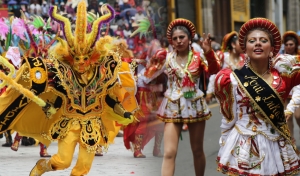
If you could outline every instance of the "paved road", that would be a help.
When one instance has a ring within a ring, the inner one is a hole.
[[[100,176],[98,175],[107,176],[159,176],[160,174],[162,159],[154,157],[152,155],[153,140],[146,146],[144,152],[148,157],[144,159],[136,159],[132,157],[132,152],[125,149],[123,146],[122,138],[117,137],[114,144],[110,146],[108,152],[102,157],[96,157],[91,170],[88,176]],[[40,159],[39,154],[39,147],[35,146],[26,147],[21,146],[18,152],[14,152],[8,148],[0,147],[0,176],[24,176],[29,175],[30,170],[35,164],[38,159]],[[211,105],[211,108],[213,116],[206,124],[204,147],[207,161],[205,176],[219,176],[223,175],[216,171],[216,163],[215,161],[219,147],[218,144],[218,140],[220,136],[220,121],[221,117],[219,113],[219,107],[215,105]],[[194,174],[192,158],[192,153],[190,149],[189,138],[189,132],[183,132],[183,140],[179,142],[179,151],[176,162],[176,167],[175,176],[193,176]],[[72,164],[70,168],[62,171],[49,172],[43,175],[48,176],[67,176],[71,173],[71,168],[75,165],[77,157],[76,150]],[[57,149],[57,143],[52,143],[49,148],[49,153],[52,154],[56,153]],[[299,139],[299,130],[297,127],[295,131],[297,135],[296,139]],[[4,143],[3,137],[0,141],[0,145]],[[298,145],[300,141],[297,140]]]

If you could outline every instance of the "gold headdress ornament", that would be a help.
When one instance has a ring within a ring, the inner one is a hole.
[[[191,34],[191,38],[193,38],[196,32],[196,30],[194,24],[190,21],[186,19],[180,18],[173,20],[169,25],[167,29],[167,38],[170,44],[172,44],[172,38],[171,40],[172,34],[172,29],[176,26],[184,26],[189,30]]]
[[[74,55],[81,56],[85,55],[91,57],[95,44],[99,37],[100,33],[101,25],[104,23],[109,23],[114,17],[115,13],[112,7],[106,4],[101,7],[103,11],[103,9],[108,12],[93,22],[92,29],[91,33],[87,33],[87,16],[86,5],[85,1],[81,1],[78,5],[77,10],[77,15],[75,31],[74,36],[72,33],[71,24],[67,17],[57,14],[57,7],[55,6],[50,8],[50,17],[62,25],[62,30],[68,46],[68,53],[69,51],[73,59]],[[64,43],[61,39],[61,45],[64,45],[65,41]]]

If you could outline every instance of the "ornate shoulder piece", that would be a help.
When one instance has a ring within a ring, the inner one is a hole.
[[[230,78],[230,75],[232,71],[232,70],[228,68],[222,70],[216,75],[215,84],[215,94],[218,99],[220,103],[220,105],[221,111],[223,115],[229,122],[233,120],[234,118],[234,116],[232,108],[234,100],[233,94],[232,91],[232,86]]]
[[[290,73],[293,69],[297,67],[297,57],[292,55],[282,54],[278,55],[274,60],[273,65],[274,63],[274,68],[280,72],[281,73]],[[298,67],[299,69],[299,66]]]

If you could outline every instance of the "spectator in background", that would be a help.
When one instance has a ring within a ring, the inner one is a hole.
[[[156,1],[157,0],[150,0],[150,5],[153,9],[154,13],[158,13],[157,12],[160,6]]]
[[[116,0],[116,4],[117,2],[119,6],[122,6],[124,4],[123,1],[124,0]]]
[[[168,51],[173,51],[171,50],[170,50],[170,46],[168,40],[164,38],[164,39],[161,40],[161,47],[167,51],[170,52]]]
[[[132,32],[134,28],[133,26],[133,23],[138,24],[134,21],[136,21],[135,18],[135,16],[132,16],[130,19],[129,23],[129,27]]]
[[[151,8],[150,3],[151,2],[147,1],[145,2],[149,2],[149,3],[143,3],[143,8],[147,15],[148,16],[150,16],[153,20],[155,23],[155,13],[152,7]]]
[[[125,16],[126,21],[127,19],[127,23],[130,23],[130,20],[131,16],[132,16],[130,11],[126,11]]]
[[[123,5],[119,6],[121,7],[121,11],[125,10],[126,9],[131,8],[130,3],[129,5],[128,0],[123,0]]]
[[[61,14],[65,14],[66,12],[65,3],[63,2],[61,2],[59,8],[60,15]]]
[[[30,14],[32,15],[36,15],[41,16],[42,12],[42,10],[41,6],[38,2],[38,0],[32,0],[32,4],[29,6]]]
[[[127,40],[128,47],[130,50],[134,50],[134,38],[128,37]]]
[[[102,16],[104,14],[101,14],[101,8],[104,3],[103,2],[99,2],[98,9],[99,15]]]
[[[88,11],[91,12],[95,13],[95,14],[99,13],[100,14],[98,10],[100,8],[98,7],[99,5],[97,1],[98,0],[91,0],[91,2],[88,6]]]
[[[121,13],[120,6],[117,2],[115,2],[114,7],[115,13],[116,11],[115,20],[116,22],[121,19],[120,15],[119,14]]]
[[[199,42],[200,43],[201,38],[199,34],[195,34],[195,35],[192,41],[192,45],[191,46],[193,47],[194,51],[201,53],[203,53],[202,47],[201,49]]]
[[[136,7],[136,5],[135,0],[128,0],[128,4],[132,7],[134,7],[132,8]]]
[[[143,9],[140,7],[138,7],[136,8],[137,12],[134,17],[135,17],[135,22],[137,23],[141,20],[147,17],[145,15],[143,12]]]
[[[214,36],[210,36],[211,44],[212,48],[215,52],[220,51],[221,47],[221,45],[215,41],[215,37]]]
[[[125,18],[125,16],[122,16],[121,19],[118,20],[117,23],[118,26],[129,25],[128,22]]]
[[[49,4],[48,6],[47,1],[43,1],[42,5],[41,9],[42,7],[42,18],[44,19],[48,19],[49,15],[48,16],[49,10]]]
[[[73,18],[75,15],[75,11],[73,7],[72,9],[72,2],[71,1],[67,1],[65,8],[67,14],[71,14]],[[74,21],[74,18],[73,19]]]
[[[143,0],[142,2],[142,6],[145,11],[150,4],[150,1],[148,0]]]
[[[123,31],[123,32],[125,39],[129,38],[132,33],[132,31],[130,29],[129,25],[125,25]]]
[[[120,38],[124,38],[124,34],[123,31],[122,26],[118,25],[117,29],[114,34],[116,37]],[[128,24],[127,23],[127,25],[128,25]]]
[[[102,5],[109,2],[106,1],[108,0],[98,0],[100,6],[100,3],[102,3]]]
[[[30,16],[30,14],[28,12],[28,6],[26,5],[21,5],[21,9],[26,17],[27,18],[31,17]]]

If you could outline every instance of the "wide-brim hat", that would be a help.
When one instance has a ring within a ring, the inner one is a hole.
[[[229,43],[228,43],[231,39],[232,37],[237,36],[238,36],[238,33],[235,31],[231,31],[233,32],[228,33],[223,37],[221,49],[223,52],[227,50]]]
[[[170,44],[172,44],[172,33],[171,33],[173,28],[176,26],[185,26],[189,31],[191,35],[192,40],[196,32],[196,30],[195,25],[190,21],[186,19],[180,18],[177,19],[173,20],[169,25],[167,29],[167,38]]]
[[[239,42],[240,46],[245,53],[245,39],[248,32],[256,28],[261,28],[267,30],[272,35],[274,43],[274,46],[273,55],[276,56],[280,49],[281,45],[281,36],[279,31],[275,24],[269,20],[265,18],[255,18],[251,19],[242,25],[239,32]]]
[[[283,43],[286,37],[290,36],[294,38],[298,41],[298,45],[300,45],[300,38],[296,32],[292,31],[287,31],[283,34],[282,39],[282,41]]]

